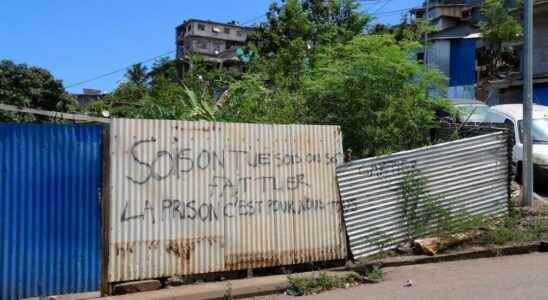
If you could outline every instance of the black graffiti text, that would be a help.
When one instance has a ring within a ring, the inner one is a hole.
[[[227,149],[218,151],[202,149],[198,150],[191,148],[180,148],[176,146],[172,149],[164,149],[153,152],[149,159],[145,159],[143,153],[147,148],[156,144],[157,140],[153,138],[136,141],[131,147],[129,152],[134,162],[143,168],[142,176],[127,175],[127,179],[136,184],[142,185],[152,181],[161,181],[172,177],[181,178],[182,175],[195,171],[210,169],[211,170],[223,170],[228,166],[230,170],[237,169],[267,167],[280,167],[304,164],[319,164],[330,165],[339,163],[342,154],[320,153],[307,153],[303,154],[293,153],[266,153],[235,149]]]
[[[130,207],[129,201],[125,204],[121,219],[121,223],[136,221],[142,221],[149,220],[154,224],[159,220],[162,222],[170,222],[173,220],[184,220],[204,222],[214,222],[223,217],[230,219],[240,216],[247,216],[281,214],[301,216],[309,212],[314,212],[326,210],[339,211],[340,207],[339,201],[324,201],[317,199],[306,198],[300,201],[282,200],[252,201],[237,200],[219,204],[207,203],[199,203],[195,201],[183,201],[175,199],[164,199],[155,205],[151,202],[147,201],[141,212],[134,212],[139,207]],[[129,212],[133,210],[133,215]]]

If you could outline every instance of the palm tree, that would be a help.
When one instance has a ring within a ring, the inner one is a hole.
[[[147,67],[142,65],[143,64],[140,63],[132,65],[132,67],[128,69],[126,74],[125,76],[129,81],[130,82],[142,87],[145,86],[149,78]]]

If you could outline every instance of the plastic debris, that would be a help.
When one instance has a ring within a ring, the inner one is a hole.
[[[412,280],[408,280],[404,283],[403,287],[411,287],[413,286],[413,282]]]

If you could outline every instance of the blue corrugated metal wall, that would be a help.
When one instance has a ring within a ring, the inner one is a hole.
[[[456,39],[451,41],[450,58],[450,71],[449,86],[461,86],[472,85],[476,83],[476,73],[475,69],[476,53],[476,39]]]
[[[540,84],[535,84],[534,87],[534,97],[535,103],[548,106],[548,83],[542,83]]]
[[[102,173],[101,166],[101,127],[93,125],[13,124],[0,124],[0,299],[18,299],[24,297],[71,293],[98,290],[100,281],[100,210],[99,197]]]

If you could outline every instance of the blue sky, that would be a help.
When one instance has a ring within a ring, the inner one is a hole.
[[[197,1],[167,0],[148,1],[138,0],[0,0],[0,59],[10,59],[18,63],[25,63],[48,69],[67,86],[79,82],[126,67],[135,63],[175,50],[174,28],[188,18],[197,18],[224,21],[236,20],[242,22],[246,22],[264,14],[272,0],[201,0]],[[363,10],[377,13],[380,22],[395,23],[401,19],[401,13],[395,11],[419,5],[423,0],[364,0]],[[80,92],[84,87],[97,88],[106,91],[112,90],[123,77],[124,71],[68,90],[72,92]]]

